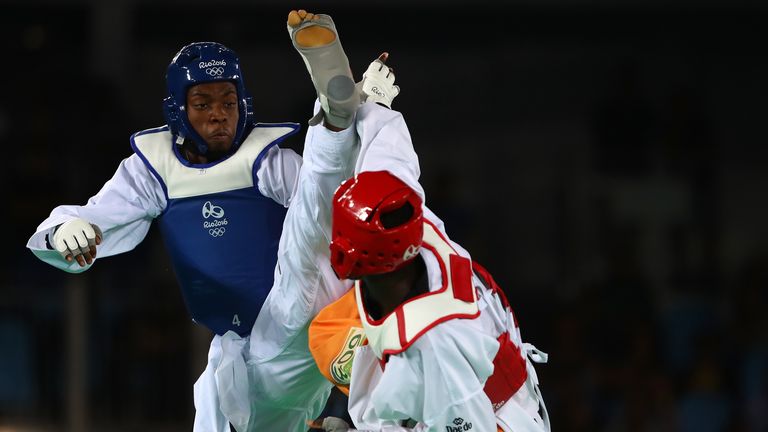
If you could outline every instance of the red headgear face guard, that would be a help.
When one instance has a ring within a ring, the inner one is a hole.
[[[399,179],[386,171],[363,172],[343,183],[334,194],[332,212],[331,264],[339,279],[355,279],[364,276],[390,272],[399,268],[417,256],[422,243],[423,231],[423,219],[422,200],[415,191]]]

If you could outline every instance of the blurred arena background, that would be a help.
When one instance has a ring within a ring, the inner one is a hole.
[[[560,0],[474,1],[398,0],[282,2],[278,1],[0,0],[2,83],[0,87],[0,140],[6,158],[0,176],[11,201],[3,216],[4,259],[0,282],[0,431],[191,431],[193,411],[191,386],[204,366],[209,335],[191,323],[155,229],[136,251],[101,261],[87,273],[73,277],[44,264],[24,248],[27,239],[56,204],[82,204],[97,191],[131,150],[127,139],[135,131],[161,125],[165,67],[184,43],[215,39],[239,52],[259,120],[307,122],[315,94],[304,67],[288,40],[284,22],[291,7],[332,14],[357,77],[385,49],[403,90],[394,105],[407,119],[420,158],[428,205],[445,220],[448,232],[490,270],[505,289],[521,322],[523,337],[551,355],[538,370],[555,431],[768,431],[768,141],[766,135],[768,4],[757,0]]]

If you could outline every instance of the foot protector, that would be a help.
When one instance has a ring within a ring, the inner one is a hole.
[[[292,26],[288,23],[288,29],[293,45],[302,57],[309,72],[317,93],[323,112],[310,119],[310,125],[318,124],[323,117],[330,125],[341,128],[348,128],[352,123],[361,99],[359,90],[355,85],[347,57],[341,45],[336,28],[330,16],[320,14],[316,15],[306,15],[298,25]],[[315,46],[306,46],[297,42],[297,36],[302,30],[313,26],[318,26],[330,30],[335,36],[331,42]]]

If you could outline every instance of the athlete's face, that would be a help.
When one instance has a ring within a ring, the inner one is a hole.
[[[194,129],[207,143],[209,150],[216,152],[226,152],[231,148],[236,131],[239,115],[236,87],[232,82],[213,82],[194,85],[187,90],[187,102],[186,107],[190,124]]]

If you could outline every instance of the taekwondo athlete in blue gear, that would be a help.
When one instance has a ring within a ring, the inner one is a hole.
[[[242,336],[247,335],[272,285],[277,249],[286,209],[260,193],[253,185],[260,162],[268,149],[299,129],[295,124],[261,125],[253,123],[252,98],[246,93],[237,56],[230,50],[220,44],[208,42],[188,45],[179,52],[170,64],[166,76],[169,94],[164,101],[164,113],[170,130],[153,130],[136,133],[131,139],[132,147],[162,184],[167,197],[167,206],[158,221],[186,302],[193,319],[221,335],[231,330]],[[186,111],[188,90],[192,85],[228,80],[236,85],[238,120],[231,148],[223,159],[197,167],[179,155],[185,146],[195,146],[190,150],[204,156],[214,151],[190,124]],[[166,146],[169,133],[176,145]],[[183,169],[176,161],[186,165]],[[241,144],[243,135],[248,138]]]
[[[139,132],[131,136],[131,145],[135,153],[122,161],[112,179],[84,206],[66,205],[56,207],[28,241],[27,247],[42,260],[67,272],[76,273],[87,270],[94,262],[97,245],[99,258],[132,250],[144,239],[153,220],[157,220],[187,306],[193,320],[205,326],[215,333],[209,354],[209,364],[195,387],[195,403],[199,416],[220,418],[217,396],[199,397],[198,386],[209,392],[217,387],[214,372],[221,359],[225,337],[241,349],[247,349],[248,335],[273,283],[277,250],[286,211],[298,180],[302,158],[291,150],[278,148],[277,144],[300,129],[296,123],[262,124],[254,121],[251,97],[246,93],[238,56],[225,46],[212,42],[198,42],[182,47],[167,68],[168,95],[162,104],[168,125]],[[197,424],[205,421],[196,419],[195,430],[214,430]]]

